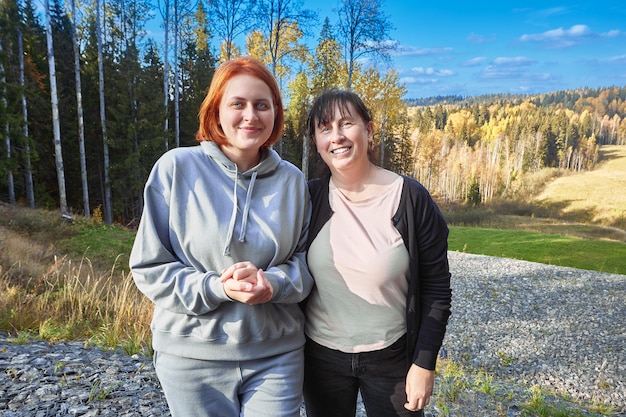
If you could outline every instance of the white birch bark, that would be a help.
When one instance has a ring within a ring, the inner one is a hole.
[[[111,188],[109,170],[109,158],[108,139],[106,125],[105,98],[104,93],[104,79],[102,43],[102,38],[103,26],[101,22],[100,11],[101,5],[100,0],[96,0],[96,23],[98,58],[100,109],[101,126],[103,138],[103,159],[104,181],[104,223],[110,225],[112,222]]]
[[[23,116],[24,156],[26,187],[26,193],[28,202],[31,209],[35,208],[34,190],[33,181],[31,161],[30,143],[28,123],[28,109],[25,91],[24,59],[23,46],[23,38],[21,30],[18,29],[18,43],[19,55],[20,77],[20,84],[22,88],[21,97]]]
[[[7,170],[7,181],[9,196],[9,200],[10,204],[15,204],[15,197],[13,172],[10,166]],[[2,108],[5,109],[8,107],[6,85],[6,80],[4,66],[0,61],[0,82],[3,86],[2,97]],[[9,129],[10,131],[8,117],[5,121],[5,142],[7,161],[10,165],[11,159],[11,143]],[[3,52],[2,44],[0,41],[0,54]]]
[[[49,0],[45,0],[47,50],[47,55],[49,68],[51,99],[52,117],[55,157],[58,184],[59,190],[60,208],[62,216],[69,216],[67,205],[67,201],[61,140],[58,100],[56,81],[55,56],[54,55]]]
[[[179,0],[174,0],[174,111],[175,115],[174,119],[175,125],[175,146],[180,147],[180,128],[179,105],[180,90],[179,49],[179,42],[181,27],[180,27],[179,4]]]
[[[72,6],[72,39],[74,51],[75,67],[76,96],[77,102],[77,112],[79,140],[79,147],[81,174],[83,197],[84,215],[87,219],[91,217],[90,210],[88,186],[85,149],[84,140],[85,136],[84,129],[84,123],[82,101],[82,92],[80,70],[80,61],[78,39],[77,41],[76,25],[77,17],[75,0],[72,0],[71,4]]]
[[[169,31],[170,9],[170,0],[165,0],[164,7],[164,57],[163,61],[164,63],[164,114],[165,118],[164,123],[165,150],[168,150],[169,146],[168,138],[169,122]]]

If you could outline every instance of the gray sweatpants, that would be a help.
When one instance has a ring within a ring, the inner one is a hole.
[[[160,352],[154,352],[155,368],[173,417],[299,417],[302,400],[303,372],[303,348],[273,357],[246,361],[210,361],[185,358]]]

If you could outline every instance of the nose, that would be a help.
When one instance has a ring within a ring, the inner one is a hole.
[[[340,128],[334,128],[332,129],[331,140],[333,142],[340,142],[344,140],[346,138]]]
[[[243,117],[247,120],[253,120],[257,118],[257,113],[254,104],[248,103],[250,104],[247,104],[243,112]]]

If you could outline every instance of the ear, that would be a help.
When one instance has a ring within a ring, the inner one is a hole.
[[[366,128],[367,130],[367,134],[368,140],[370,143],[373,139],[373,137],[374,125],[372,121],[369,121]]]

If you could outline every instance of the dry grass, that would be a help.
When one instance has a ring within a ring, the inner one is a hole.
[[[564,219],[626,229],[626,146],[601,146],[600,151],[600,165],[592,171],[577,173],[559,177],[547,184],[543,191],[536,196],[534,202],[558,210],[560,217]]]
[[[578,237],[588,239],[609,240],[626,242],[626,146],[602,146],[599,166],[593,171],[571,174],[552,168],[547,168],[538,172],[526,174],[517,179],[506,198],[492,200],[476,208],[461,206],[450,207],[444,211],[449,224],[460,226],[478,226],[488,228],[521,230]]]
[[[578,237],[585,239],[602,240],[609,240],[613,241],[626,242],[626,231],[616,227],[588,224],[551,218],[544,218],[528,216],[508,215],[493,215],[481,222],[481,227],[529,231],[550,234],[557,234]]]
[[[9,265],[9,268],[4,271],[3,276],[10,278],[27,277],[35,277],[42,276],[45,272],[47,268],[45,265],[50,262],[53,257],[53,253],[50,246],[39,242],[35,242],[22,234],[6,229],[0,227],[1,234],[0,241],[0,265]]]
[[[0,252],[0,330],[8,331],[15,334],[24,333],[47,340],[86,340],[104,347],[123,347],[128,353],[149,352],[149,324],[152,313],[152,304],[135,288],[131,275],[115,268],[115,261],[109,271],[96,271],[87,257],[76,262],[65,256],[59,257],[54,255],[51,247],[24,237],[13,231],[1,227]]]

